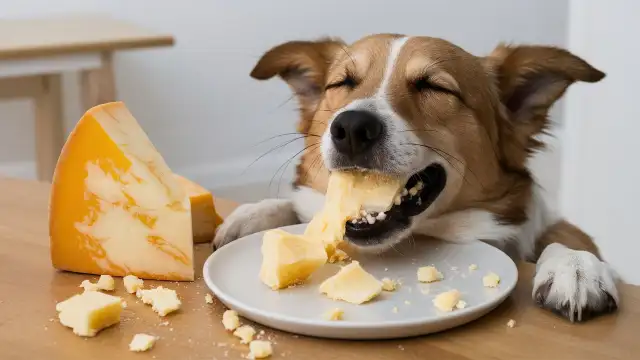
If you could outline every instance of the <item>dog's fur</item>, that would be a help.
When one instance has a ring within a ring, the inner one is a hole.
[[[593,315],[616,310],[619,302],[614,273],[602,259],[594,242],[575,226],[557,217],[547,208],[527,167],[528,157],[544,146],[537,137],[549,127],[548,110],[575,81],[597,82],[606,75],[569,52],[555,47],[499,45],[488,57],[477,57],[442,39],[381,34],[363,38],[349,46],[336,39],[289,42],[270,49],[259,61],[251,73],[252,77],[263,80],[279,75],[296,94],[300,105],[299,132],[305,135],[306,149],[298,166],[294,194],[290,200],[269,200],[241,206],[229,217],[218,231],[213,244],[218,247],[245,235],[271,228],[308,221],[322,207],[329,171],[355,167],[407,177],[434,163],[440,163],[446,170],[447,180],[444,190],[424,212],[412,218],[410,228],[393,234],[377,243],[376,248],[388,248],[407,237],[410,232],[456,242],[482,240],[502,249],[512,257],[538,262],[532,297],[541,306],[560,313],[572,321],[582,321]],[[327,129],[335,117],[346,110],[364,110],[375,113],[387,130],[384,140],[374,148],[365,163],[351,163],[337,152]]]

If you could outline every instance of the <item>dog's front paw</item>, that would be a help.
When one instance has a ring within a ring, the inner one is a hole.
[[[569,249],[563,245],[555,243],[548,246],[538,260],[533,288],[533,299],[539,306],[546,308],[567,318],[572,322],[584,321],[594,316],[615,311],[618,307],[619,299],[616,287],[613,270],[605,263],[589,252]]]
[[[283,226],[291,225],[300,223],[294,209],[293,205],[290,200],[268,199],[257,203],[245,204],[238,207],[233,213],[229,215],[218,229],[213,241],[213,247],[219,248],[239,238],[258,232]]]

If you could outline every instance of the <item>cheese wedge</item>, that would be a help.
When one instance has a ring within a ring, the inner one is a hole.
[[[275,290],[285,288],[305,281],[313,272],[326,263],[327,257],[323,244],[316,241],[311,241],[302,236],[290,234],[280,229],[275,229],[265,232],[261,249],[263,258],[259,276],[263,283]]]
[[[72,328],[74,333],[79,336],[92,337],[96,335],[99,331],[120,322],[121,309],[125,306],[120,297],[109,295],[95,291],[88,291],[81,294],[75,295],[57,304],[56,309],[59,313],[59,320],[62,325]]]
[[[190,200],[184,187],[176,178],[125,105],[119,101],[91,108],[80,120],[68,138],[60,156],[54,175],[50,201],[49,225],[52,263],[55,268],[82,273],[122,276],[131,274],[140,278],[164,280],[194,280],[192,226]]]
[[[364,270],[357,261],[352,261],[349,265],[342,267],[337,274],[325,280],[320,286],[320,292],[326,295],[333,300],[341,300],[355,304],[360,304],[369,301],[379,295],[383,289],[383,283]]]
[[[361,210],[366,210],[372,212],[384,212],[391,208],[398,193],[403,189],[404,183],[402,179],[376,173],[354,172],[333,172],[330,176],[323,210],[316,215],[306,228],[304,235],[323,242],[330,258],[343,241],[345,232],[345,223],[351,219],[359,217]]]
[[[185,178],[179,175],[174,174],[178,180],[185,189],[190,200],[192,220],[192,225],[193,239],[194,243],[207,243],[213,240],[217,227],[224,221],[218,214],[215,209],[213,196],[210,192],[200,185]]]

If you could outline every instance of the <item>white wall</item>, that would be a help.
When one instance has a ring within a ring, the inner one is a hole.
[[[296,118],[295,101],[280,105],[290,97],[289,89],[278,80],[260,84],[247,76],[258,57],[270,47],[287,40],[337,34],[350,42],[374,32],[393,32],[444,37],[479,55],[487,53],[500,41],[539,43],[564,45],[568,2],[554,0],[538,1],[472,0],[452,2],[438,1],[338,0],[310,1],[289,0],[269,1],[247,0],[181,0],[132,1],[128,0],[56,0],[54,9],[50,0],[0,0],[0,17],[30,16],[61,12],[103,11],[176,36],[177,44],[174,49],[148,50],[120,54],[116,59],[118,97],[127,103],[172,167],[210,187],[248,182],[268,182],[281,164],[302,146],[294,144],[256,163],[244,177],[240,175],[250,162],[267,150],[283,142],[283,137],[257,146],[252,146],[270,136],[293,131]],[[0,162],[5,162],[4,171],[15,174],[29,175],[34,154],[33,148],[31,114],[27,103],[0,104]],[[557,182],[558,156],[548,156],[536,163],[545,184],[555,193]],[[67,93],[67,122],[69,129],[81,113],[76,97],[75,77],[65,78]]]
[[[636,87],[640,80],[640,69],[637,65],[637,58],[640,54],[637,39],[640,28],[637,17],[640,12],[640,2],[619,0],[605,2],[597,0],[571,0],[570,5],[569,47],[580,53],[595,66],[607,73],[607,78],[595,85],[576,85],[569,93],[566,104],[566,127],[563,135],[564,141],[563,176],[561,196],[561,206],[565,215],[595,237],[605,257],[628,282],[640,284],[640,273],[637,269],[640,250],[640,239],[637,232],[638,214],[636,206],[640,203],[640,175],[638,141],[640,130],[640,112]]]

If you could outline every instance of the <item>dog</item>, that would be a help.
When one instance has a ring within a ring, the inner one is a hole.
[[[481,240],[502,250],[513,258],[537,263],[531,296],[539,306],[560,314],[572,322],[584,321],[596,315],[613,312],[619,307],[618,276],[602,258],[597,247],[588,235],[549,209],[527,165],[530,156],[545,146],[540,138],[550,127],[548,111],[574,81],[597,83],[606,75],[569,51],[556,47],[500,44],[487,56],[475,56],[443,39],[392,34],[378,34],[365,37],[349,45],[337,38],[323,38],[313,41],[291,41],[273,47],[260,58],[251,73],[253,79],[266,80],[278,76],[287,83],[297,98],[300,108],[298,130],[305,138],[305,150],[298,164],[291,197],[287,199],[269,199],[238,207],[218,230],[213,242],[217,248],[246,235],[277,227],[307,222],[322,208],[329,173],[338,170],[354,170],[378,172],[407,179],[407,190],[416,187],[420,191],[412,197],[405,196],[395,212],[372,225],[346,225],[345,240],[362,251],[388,249],[413,233],[459,243]]]

